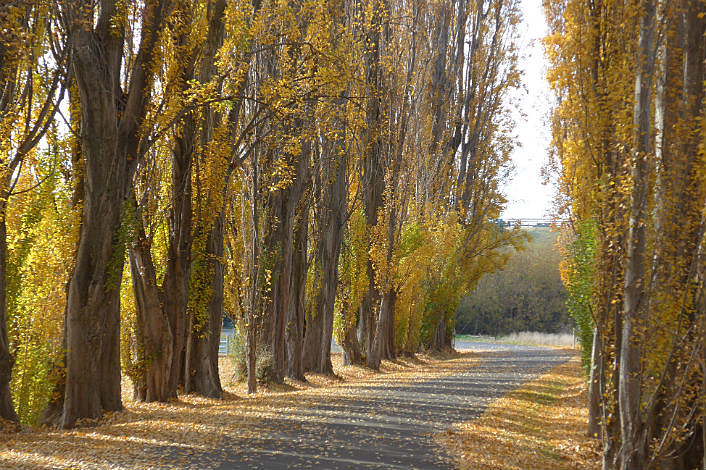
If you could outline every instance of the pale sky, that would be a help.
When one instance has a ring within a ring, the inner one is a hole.
[[[515,168],[513,179],[504,186],[504,191],[508,200],[507,208],[502,214],[502,218],[546,218],[551,207],[553,188],[542,184],[541,169],[546,162],[551,133],[548,122],[549,113],[552,96],[545,78],[547,65],[540,39],[546,35],[547,28],[540,0],[522,0],[523,22],[520,26],[520,54],[519,66],[523,73],[523,81],[526,89],[520,90],[514,99],[520,108],[515,117],[517,123],[516,132],[521,146],[515,150],[512,157]]]

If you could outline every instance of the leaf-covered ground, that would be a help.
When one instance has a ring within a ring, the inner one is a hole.
[[[587,414],[587,393],[579,357],[575,358],[530,382],[505,397],[493,402],[481,417],[458,425],[448,431],[437,436],[438,440],[454,457],[457,467],[463,470],[549,470],[553,469],[570,470],[600,469],[600,453],[597,441],[588,437],[586,432]]]
[[[142,403],[132,400],[129,382],[124,385],[124,411],[110,414],[98,422],[84,422],[76,429],[69,431],[24,427],[17,433],[8,425],[0,433],[0,469],[94,469],[215,468],[224,460],[232,442],[246,440],[255,442],[262,438],[263,429],[255,425],[273,417],[301,416],[301,409],[341,397],[350,386],[380,386],[435,378],[467,370],[479,362],[475,354],[467,352],[448,358],[436,358],[421,356],[415,359],[401,359],[394,363],[384,362],[379,374],[361,367],[341,365],[340,356],[334,357],[334,367],[339,379],[313,375],[308,376],[308,383],[290,382],[248,397],[243,383],[231,383],[229,378],[232,373],[227,360],[223,361],[222,377],[226,392],[223,400],[206,399],[194,396],[184,396],[172,403]]]

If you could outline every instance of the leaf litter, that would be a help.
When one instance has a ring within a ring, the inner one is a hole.
[[[481,416],[471,421],[459,424],[445,432],[435,436],[438,443],[454,457],[457,468],[464,470],[586,470],[602,468],[599,441],[588,436],[587,430],[588,414],[588,400],[586,384],[578,355],[572,359],[505,396],[492,402]]]
[[[421,355],[414,358],[402,358],[393,362],[384,361],[379,373],[360,366],[343,366],[340,354],[332,355],[335,377],[307,373],[307,382],[287,381],[282,385],[259,387],[259,393],[248,397],[246,383],[229,381],[234,371],[227,357],[221,360],[221,377],[224,388],[224,399],[210,399],[192,395],[181,395],[178,400],[167,403],[142,403],[132,398],[132,387],[128,380],[123,381],[123,411],[105,414],[102,419],[82,423],[73,430],[60,430],[44,427],[17,426],[10,423],[0,423],[0,467],[4,469],[141,469],[184,468],[204,469],[217,467],[227,458],[229,446],[234,442],[247,442],[251,446],[267,448],[269,430],[262,424],[270,418],[288,419],[306,427],[309,416],[301,411],[321,403],[342,403],[346,397],[362,387],[380,387],[427,380],[466,370],[479,362],[476,354],[466,352],[442,357]]]

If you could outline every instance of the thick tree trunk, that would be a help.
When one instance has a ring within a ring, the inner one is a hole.
[[[320,298],[322,294],[318,292],[313,302],[313,306],[307,314],[305,324],[305,332],[302,359],[302,367],[305,372],[311,371],[319,373],[318,366],[322,346],[322,341],[324,326],[324,316],[319,310]],[[321,260],[316,259],[317,269],[315,285],[321,286],[323,279],[323,274],[321,274],[318,267]]]
[[[447,327],[443,314],[435,327],[432,338],[431,350],[435,351],[440,352],[450,351],[452,348],[449,336],[447,333]]]
[[[163,23],[171,7],[171,2],[164,0],[147,1],[143,13],[143,25],[139,49],[130,74],[130,89],[122,112],[121,68],[123,49],[123,33],[111,26],[118,7],[114,1],[103,2],[98,19],[94,22],[92,8],[76,9],[72,6],[65,7],[71,26],[73,70],[80,94],[81,116],[81,153],[84,160],[85,196],[76,262],[67,297],[66,337],[67,341],[66,380],[61,427],[72,427],[79,418],[100,418],[104,410],[121,410],[119,335],[119,292],[125,257],[125,235],[121,233],[121,217],[138,159],[139,128],[146,112],[151,88],[150,65]]]
[[[119,291],[124,262],[124,237],[120,235],[121,215],[132,173],[119,136],[115,94],[104,85],[103,71],[99,65],[102,61],[94,46],[82,45],[93,41],[87,37],[77,49],[74,59],[78,86],[81,93],[82,119],[82,154],[85,160],[85,197],[75,270],[70,282],[67,303],[67,369],[65,394],[61,427],[72,427],[78,418],[100,418],[104,410],[118,410],[122,408],[120,392],[119,319]]]
[[[169,395],[176,399],[178,386],[183,382],[183,372],[184,350],[187,333],[187,311],[188,293],[191,265],[192,232],[193,228],[192,207],[192,162],[194,157],[196,125],[194,116],[190,114],[185,119],[181,133],[176,140],[172,158],[172,176],[171,206],[169,217],[169,233],[165,276],[162,284],[164,313],[172,329],[173,339],[173,347],[172,362],[169,373]]]
[[[7,291],[6,287],[7,265],[7,246],[5,212],[5,204],[0,202],[0,418],[12,421],[18,421],[18,417],[14,409],[12,398],[10,391],[10,382],[14,360],[9,351],[9,343],[7,329]]]
[[[184,121],[182,131],[176,141],[176,148],[173,155],[172,183],[173,187],[168,272],[165,278],[165,297],[172,298],[166,305],[167,313],[175,326],[175,353],[171,383],[176,394],[177,384],[182,385],[185,393],[196,393],[208,397],[221,398],[222,392],[218,370],[218,352],[223,312],[224,268],[223,264],[224,240],[224,208],[213,218],[209,213],[206,218],[209,231],[204,250],[206,269],[210,276],[209,299],[206,310],[198,321],[188,311],[189,284],[191,272],[191,258],[194,235],[192,211],[192,167],[196,152],[198,137],[202,150],[210,146],[214,130],[221,117],[210,107],[205,105],[199,127],[195,115],[190,113]],[[217,0],[208,4],[208,32],[203,49],[199,46],[194,50],[191,67],[184,71],[184,86],[193,77],[195,69],[199,68],[198,79],[203,84],[212,80],[217,71],[215,59],[224,37],[224,17],[227,0]],[[224,178],[222,193],[226,191],[227,183]]]
[[[359,341],[358,340],[358,333],[356,327],[351,327],[346,330],[341,346],[343,350],[343,365],[363,364],[363,356]]]
[[[271,220],[275,230],[270,236],[267,245],[272,253],[277,253],[273,274],[272,299],[270,306],[270,315],[271,329],[269,341],[272,355],[273,379],[277,382],[282,382],[285,374],[286,358],[285,332],[289,302],[292,267],[294,210],[296,206],[284,191],[289,192],[289,187],[274,197],[273,214]]]
[[[378,370],[382,359],[393,360],[395,356],[394,351],[394,305],[396,294],[393,289],[388,289],[382,297],[378,320],[376,321],[375,336],[373,345],[367,357],[367,364],[370,369]]]
[[[96,136],[82,148],[86,159],[87,184],[79,246],[74,275],[71,280],[67,304],[67,370],[65,396],[61,427],[72,427],[78,418],[100,418],[104,410],[113,411],[122,409],[120,393],[119,315],[119,290],[124,261],[124,246],[119,242],[121,210],[125,197],[124,185],[128,177],[124,162],[116,161],[110,151],[102,152],[99,148],[103,145],[108,147],[117,145],[115,139],[107,142]],[[85,124],[86,133],[91,126]],[[117,167],[115,171],[110,171],[111,167]]]
[[[338,262],[343,236],[344,221],[340,220],[334,220],[322,236],[319,264],[322,271],[322,275],[320,291],[315,299],[319,328],[314,330],[317,334],[311,334],[318,338],[318,349],[312,349],[311,353],[313,360],[310,367],[312,371],[325,374],[333,374],[333,369],[331,361],[331,349],[333,330],[335,300],[338,282]],[[338,219],[343,217],[343,209],[336,213]],[[340,182],[341,187],[345,186]]]
[[[331,346],[332,340],[335,302],[339,279],[338,266],[345,228],[345,215],[347,203],[346,182],[347,158],[345,154],[338,158],[332,158],[339,150],[339,145],[334,145],[321,179],[323,187],[320,196],[321,238],[316,261],[319,291],[314,299],[313,316],[307,319],[304,360],[304,370],[325,374],[333,374],[331,359]]]
[[[143,352],[146,367],[144,381],[136,385],[136,398],[145,401],[166,401],[177,397],[177,389],[182,380],[183,354],[186,335],[186,317],[192,236],[191,165],[194,149],[195,125],[192,114],[185,118],[181,134],[176,140],[172,158],[172,184],[166,268],[161,290],[156,283],[156,273],[151,254],[151,243],[146,237],[142,228],[142,221],[137,221],[140,229],[130,253],[131,270],[138,314],[139,347]],[[151,357],[159,357],[155,362]],[[169,341],[169,347],[163,342]]]
[[[140,360],[144,362],[144,375],[135,384],[136,398],[147,402],[158,401],[165,402],[174,396],[169,387],[170,370],[172,366],[173,346],[174,340],[170,324],[162,309],[163,300],[157,285],[156,274],[150,250],[150,244],[140,223],[137,236],[129,252],[130,265],[137,312],[137,333],[140,351]]]
[[[363,203],[368,226],[371,230],[378,222],[378,213],[383,204],[383,195],[385,187],[385,168],[383,162],[383,135],[385,125],[382,121],[384,116],[383,107],[383,73],[381,61],[383,48],[382,37],[383,26],[388,24],[390,8],[388,0],[374,1],[371,11],[370,28],[367,32],[368,44],[365,55],[366,91],[366,131],[363,139],[365,155],[363,173]],[[368,276],[369,282],[368,291],[363,300],[360,323],[362,345],[369,357],[373,348],[380,300],[375,284],[374,267],[369,259],[368,264]]]
[[[292,255],[292,271],[290,281],[289,305],[287,311],[286,339],[287,347],[287,360],[286,375],[294,380],[306,381],[302,362],[303,358],[303,346],[307,265],[307,240],[308,218],[308,203],[302,203],[297,211],[298,215],[294,235],[294,249]],[[308,160],[304,163],[308,168]]]
[[[223,315],[224,293],[224,266],[222,261],[224,256],[224,211],[221,211],[212,226],[206,244],[206,262],[208,266],[207,271],[211,277],[210,289],[205,322],[198,326],[198,331],[189,336],[191,343],[187,349],[190,355],[187,362],[189,369],[185,370],[184,389],[185,393],[193,393],[212,398],[221,398],[223,393],[219,376],[218,356]]]

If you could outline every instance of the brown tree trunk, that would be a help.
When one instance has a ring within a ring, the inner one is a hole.
[[[247,288],[247,314],[246,337],[246,349],[248,394],[254,394],[257,390],[256,361],[256,351],[258,339],[257,333],[256,320],[260,297],[260,273],[261,265],[260,255],[259,216],[258,199],[259,185],[258,160],[260,148],[256,147],[252,153],[250,194],[252,199],[251,208],[251,224],[252,236],[249,257],[250,278]],[[243,236],[244,242],[247,237]]]
[[[222,390],[218,370],[218,355],[223,313],[224,269],[223,263],[225,214],[223,207],[215,218],[207,215],[209,230],[203,254],[206,272],[211,276],[210,284],[204,287],[209,290],[209,298],[204,316],[200,321],[194,321],[194,312],[188,313],[188,302],[192,245],[195,237],[193,233],[192,206],[191,170],[196,151],[196,142],[199,131],[201,149],[207,148],[211,142],[214,130],[221,118],[210,106],[204,106],[200,128],[191,114],[187,117],[175,151],[172,178],[174,188],[180,190],[173,194],[173,227],[170,231],[170,247],[173,253],[169,260],[173,268],[169,281],[169,289],[174,292],[174,302],[169,305],[169,315],[176,319],[177,354],[174,361],[172,379],[174,383],[182,385],[185,393],[196,393],[207,397],[221,398]],[[217,72],[215,59],[225,34],[224,17],[227,1],[217,0],[208,4],[207,14],[209,23],[206,41],[202,51],[199,44],[195,50],[191,70],[192,77],[197,66],[198,52],[202,53],[198,78],[201,83],[209,83]],[[224,175],[222,195],[226,192],[228,178]],[[184,83],[189,83],[186,76]]]
[[[7,269],[7,246],[5,212],[6,203],[0,203],[0,418],[12,421],[18,421],[18,417],[14,409],[12,398],[10,391],[10,382],[14,360],[9,351],[9,343],[7,331],[7,291],[6,287]]]
[[[129,251],[130,266],[137,313],[137,334],[140,352],[140,359],[144,364],[143,376],[135,384],[136,398],[148,402],[158,401],[165,402],[172,398],[173,394],[169,386],[169,380],[172,361],[174,339],[170,324],[162,309],[163,300],[160,290],[157,285],[156,274],[150,250],[150,244],[140,223],[136,239]]]
[[[287,359],[286,376],[296,380],[305,381],[303,365],[303,347],[307,266],[307,242],[308,214],[309,206],[307,202],[303,202],[297,210],[296,224],[294,232],[294,248],[292,254],[292,269],[290,283],[289,305],[287,311],[286,341],[287,345]],[[304,164],[308,169],[308,158]]]
[[[379,369],[380,363],[382,359],[391,360],[395,359],[394,342],[394,305],[396,297],[396,292],[392,289],[388,289],[382,297],[378,320],[376,321],[375,337],[373,345],[367,359],[367,366],[375,370]]]
[[[383,132],[384,128],[383,95],[383,71],[381,62],[383,49],[382,38],[383,27],[389,28],[389,15],[390,9],[388,0],[371,0],[372,5],[370,23],[370,30],[366,32],[368,46],[365,55],[366,93],[366,131],[363,139],[365,156],[363,171],[363,201],[368,227],[372,229],[378,222],[378,213],[383,204],[383,196],[385,184],[385,168],[383,164]],[[368,260],[369,287],[363,301],[360,322],[362,345],[369,357],[373,348],[380,300],[377,292],[372,261]]]
[[[322,231],[316,258],[316,264],[319,290],[314,300],[313,316],[307,319],[304,358],[304,369],[324,374],[333,374],[331,359],[331,346],[332,340],[335,302],[339,279],[338,266],[345,228],[345,214],[347,207],[346,177],[347,167],[347,157],[345,153],[337,158],[332,158],[341,150],[337,143],[326,159],[322,169],[321,184],[322,185],[319,204],[321,221],[320,226]]]
[[[70,284],[67,302],[67,372],[62,427],[72,427],[77,418],[99,418],[104,410],[121,410],[120,388],[119,323],[119,289],[124,260],[124,247],[120,240],[121,211],[131,173],[127,167],[127,159],[117,151],[118,139],[115,115],[113,94],[105,92],[101,79],[77,76],[82,93],[83,117],[83,154],[85,159],[86,189],[79,245],[75,268]],[[86,57],[86,61],[100,60]]]
[[[322,273],[320,292],[315,300],[316,306],[316,312],[319,318],[319,329],[312,330],[318,338],[318,349],[312,349],[311,353],[314,359],[310,370],[325,374],[333,374],[333,369],[331,361],[331,349],[333,330],[335,300],[338,283],[338,263],[343,237],[344,223],[343,219],[345,208],[331,210],[335,220],[331,221],[322,237],[319,262]],[[345,188],[341,181],[333,184],[339,184],[341,188]],[[342,199],[345,204],[345,192]]]
[[[156,42],[171,5],[167,0],[146,1],[143,16],[143,26],[140,47],[130,74],[130,86],[123,112],[118,109],[123,100],[120,84],[123,47],[123,33],[114,31],[112,19],[117,10],[116,2],[107,1],[102,4],[98,20],[94,23],[92,8],[78,9],[72,4],[65,7],[71,26],[73,69],[80,95],[82,156],[85,162],[85,196],[75,269],[70,281],[67,303],[66,335],[67,341],[66,380],[61,427],[72,427],[79,418],[100,418],[104,410],[121,410],[119,335],[119,292],[125,257],[125,236],[121,232],[121,217],[138,159],[139,127],[145,115],[150,94],[152,76],[148,76]],[[88,29],[93,23],[95,30]]]
[[[451,350],[451,344],[449,336],[447,333],[447,326],[444,317],[442,313],[441,317],[436,326],[433,333],[432,338],[431,350],[438,352],[443,352]]]
[[[363,364],[363,357],[361,348],[358,339],[357,327],[351,327],[346,330],[341,346],[343,350],[343,365]]]
[[[291,188],[287,188],[274,196],[273,212],[270,220],[274,230],[267,238],[266,243],[271,253],[276,254],[273,275],[273,283],[269,311],[269,320],[271,327],[269,342],[272,354],[273,378],[276,382],[282,382],[285,374],[286,358],[285,332],[287,316],[287,307],[289,306],[290,284],[292,269],[293,231],[295,205],[288,196]]]
[[[185,370],[184,387],[185,393],[193,393],[212,398],[221,398],[223,393],[219,376],[218,357],[223,316],[224,294],[224,266],[222,261],[224,256],[224,211],[221,211],[212,226],[206,244],[205,261],[211,281],[206,316],[206,321],[197,326],[198,331],[189,336],[191,343],[187,349],[190,355],[187,362],[189,369]]]
[[[82,149],[87,158],[86,167],[87,183],[79,247],[75,271],[70,284],[67,305],[67,378],[61,427],[72,427],[77,418],[100,418],[103,410],[121,410],[120,385],[119,325],[119,289],[124,260],[124,246],[118,242],[121,210],[125,192],[120,186],[125,184],[127,177],[125,166],[97,148],[99,137]],[[110,172],[109,168],[113,166],[122,167],[122,171]],[[116,145],[114,140],[106,145]],[[86,133],[91,126],[85,125]]]
[[[319,291],[316,295],[311,307],[306,316],[304,342],[302,356],[302,367],[305,372],[311,371],[315,372],[319,372],[318,368],[320,356],[324,326],[324,317],[322,313],[319,309],[323,278],[323,273],[321,273],[320,260],[317,255],[316,264],[315,285],[319,286]]]
[[[177,390],[182,378],[183,354],[186,335],[186,315],[192,237],[191,166],[194,148],[195,123],[191,114],[185,118],[181,134],[176,140],[172,158],[172,184],[166,268],[161,290],[156,283],[156,273],[151,253],[151,242],[145,235],[142,220],[137,221],[139,228],[136,239],[130,252],[131,272],[138,314],[138,348],[144,352],[145,370],[145,379],[136,385],[136,398],[145,401],[166,401],[177,397]],[[163,341],[170,341],[168,347]],[[153,355],[160,360],[152,360]]]

